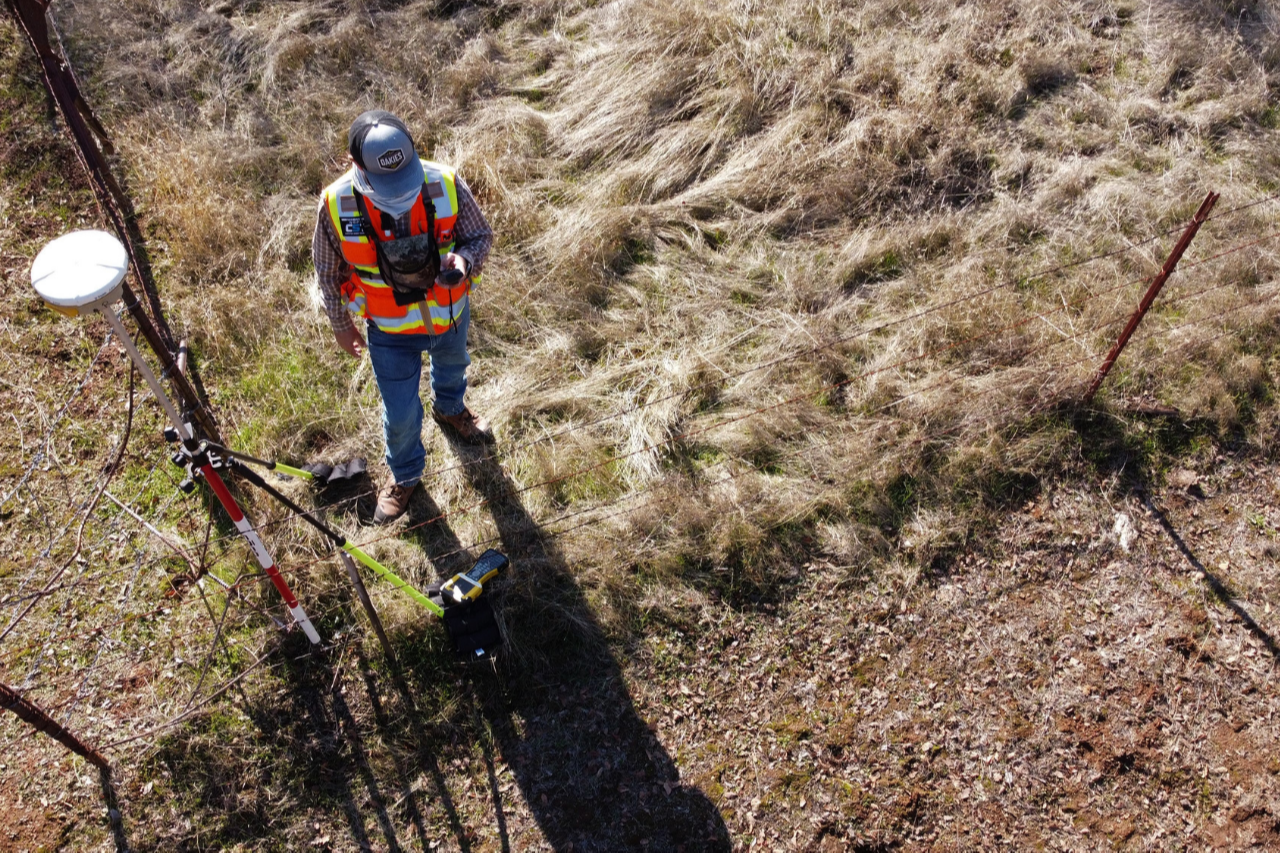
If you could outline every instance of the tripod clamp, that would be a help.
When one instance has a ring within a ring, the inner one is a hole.
[[[178,445],[178,449],[171,454],[170,461],[177,467],[184,470],[186,476],[178,485],[179,490],[186,494],[191,494],[196,488],[196,478],[202,475],[205,468],[220,470],[226,467],[225,460],[209,449],[207,441],[198,441],[192,438],[180,440],[177,431],[173,426],[164,429],[164,437],[167,442]]]

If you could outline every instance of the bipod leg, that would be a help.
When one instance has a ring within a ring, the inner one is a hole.
[[[228,468],[264,491],[328,538],[339,548],[373,571],[376,575],[386,580],[436,616],[443,616],[444,610],[438,605],[348,540],[341,534],[290,499],[269,483],[255,471],[233,458],[226,460]]]
[[[316,475],[310,471],[292,466],[273,460],[264,460],[239,451],[235,451],[210,441],[204,442],[206,449],[212,450],[219,455],[258,465],[270,470],[307,480],[316,480]]]
[[[389,664],[395,672],[399,672],[398,661],[386,635],[380,619],[373,605],[363,581],[353,560],[345,550],[338,549],[338,555],[343,563],[356,594],[369,619],[375,633],[382,647]]]
[[[392,585],[437,616],[444,616],[444,609],[416,589],[408,582],[353,544],[348,539],[312,514],[295,503],[268,482],[256,471],[234,459],[228,459],[227,466],[248,481],[268,494],[321,533],[337,546],[369,568],[375,574]]]
[[[396,687],[408,703],[411,710],[416,710],[411,691],[405,678],[397,657],[386,635],[379,616],[374,608],[365,586],[353,559],[345,550],[338,549],[338,553],[347,571],[350,580],[367,614],[382,647]]]

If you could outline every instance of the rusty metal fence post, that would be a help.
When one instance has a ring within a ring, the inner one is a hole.
[[[46,17],[49,0],[5,0],[39,60],[46,89],[59,108],[100,205],[128,252],[131,266],[146,295],[152,314],[148,315],[131,289],[125,283],[123,300],[182,403],[185,412],[191,416],[206,437],[220,441],[216,423],[185,374],[175,365],[173,336],[166,323],[155,285],[140,257],[140,251],[122,213],[129,202],[112,175],[108,164],[95,139],[95,134],[110,151],[104,130],[83,98],[68,65],[51,47]]]
[[[51,718],[48,714],[7,685],[0,683],[0,708],[10,711],[39,732],[47,734],[103,771],[110,772],[110,765],[106,758],[94,748],[85,744],[75,735]]]
[[[1090,402],[1106,378],[1109,372],[1152,304],[1168,278],[1175,270],[1178,263],[1220,196],[1214,192],[1210,192],[1174,246],[1160,271],[1155,277],[1121,334],[1101,365],[1084,396],[1084,403]]]

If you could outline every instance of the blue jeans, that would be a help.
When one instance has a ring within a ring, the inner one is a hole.
[[[424,410],[419,394],[423,352],[430,356],[430,381],[436,410],[445,415],[453,415],[463,411],[466,386],[466,368],[471,362],[466,348],[470,309],[468,305],[457,319],[455,328],[440,334],[397,334],[383,332],[371,322],[367,324],[366,336],[371,363],[382,400],[382,415],[386,448],[386,461],[397,482],[404,484],[416,483],[424,469],[425,451],[421,438]]]

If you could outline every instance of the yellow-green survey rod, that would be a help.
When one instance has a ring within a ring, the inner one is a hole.
[[[231,449],[213,442],[205,441],[204,446],[208,449],[225,456],[245,461],[262,466],[268,469],[303,479],[309,480],[314,479],[314,475],[310,472],[272,460],[263,460],[245,453]]]
[[[402,591],[413,600],[437,616],[444,616],[443,608],[438,605],[363,551],[340,534],[299,506],[268,483],[255,471],[233,457],[227,460],[227,467],[265,491],[291,511],[302,518],[361,563]]]
[[[376,575],[387,580],[402,591],[412,599],[436,615],[443,616],[444,612],[441,607],[364,552],[354,544],[344,540],[341,546],[344,550],[373,571]]]
[[[300,469],[278,462],[267,463],[271,469],[285,474],[304,479],[313,479],[314,475],[310,472]]]

